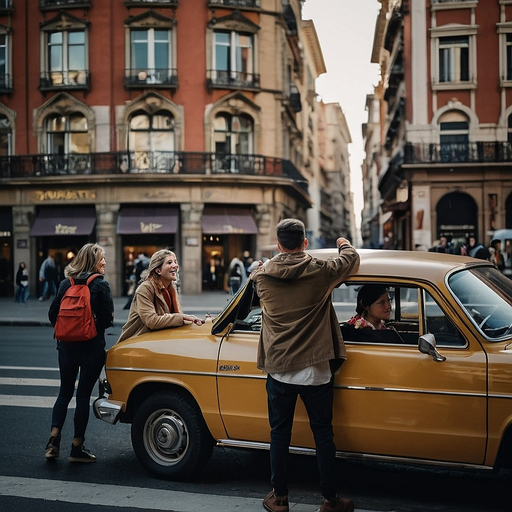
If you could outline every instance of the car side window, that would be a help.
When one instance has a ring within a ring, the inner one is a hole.
[[[333,303],[340,322],[341,329],[345,341],[392,344],[417,344],[419,335],[419,324],[418,287],[405,287],[389,284],[387,287],[392,309],[390,320],[386,322],[387,330],[375,330],[368,328],[357,328],[349,323],[350,318],[356,315],[356,307],[358,290],[365,284],[376,284],[371,282],[365,283],[344,283],[333,293]]]
[[[442,347],[465,346],[466,341],[453,323],[443,312],[439,306],[428,292],[425,292],[425,304],[426,324],[427,332],[433,334],[436,339],[436,345]]]

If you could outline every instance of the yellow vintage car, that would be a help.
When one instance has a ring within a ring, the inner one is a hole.
[[[338,457],[478,468],[512,467],[512,283],[488,262],[472,258],[433,253],[374,250],[360,250],[361,262],[358,272],[334,291],[333,299],[347,347],[348,359],[335,379],[334,420],[335,441]],[[96,417],[113,424],[119,421],[131,424],[132,446],[141,464],[151,473],[168,479],[186,479],[198,474],[208,461],[215,445],[263,449],[270,448],[264,373],[256,368],[256,355],[262,314],[251,281],[247,281],[219,316],[199,327],[194,325],[152,332],[118,343],[108,351],[103,395],[94,402]],[[394,307],[389,330],[356,329],[345,322],[354,314],[357,288],[366,283],[386,284]],[[314,455],[314,444],[304,406],[297,404],[291,451]],[[317,258],[336,257],[336,249],[308,251]]]

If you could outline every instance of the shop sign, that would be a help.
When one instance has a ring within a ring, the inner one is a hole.
[[[163,225],[161,224],[156,223],[152,222],[148,223],[145,223],[141,221],[140,224],[140,229],[141,233],[154,233],[158,231],[159,229],[163,227]]]
[[[88,190],[53,190],[39,191],[35,191],[37,201],[43,202],[45,201],[64,200],[68,201],[79,200],[87,200],[96,199],[96,192]]]
[[[64,235],[73,235],[77,232],[78,226],[74,225],[67,225],[59,223],[60,224],[55,225],[55,234]]]

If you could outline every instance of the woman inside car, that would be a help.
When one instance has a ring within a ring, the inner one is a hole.
[[[391,303],[386,285],[368,284],[362,286],[359,291],[357,296],[356,315],[349,320],[348,324],[353,326],[357,329],[368,328],[375,330],[382,330],[387,329],[385,322],[390,320],[391,312]]]
[[[171,250],[163,249],[154,253],[150,260],[146,275],[141,276],[142,281],[135,291],[127,321],[123,327],[118,342],[149,331],[181,326],[187,323],[202,324],[202,320],[192,315],[183,314],[177,291],[175,286],[178,278],[178,265],[176,256]]]

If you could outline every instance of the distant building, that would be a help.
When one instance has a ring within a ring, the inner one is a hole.
[[[367,146],[365,188],[371,189],[370,183],[377,179],[381,200],[379,218],[381,237],[391,230],[398,248],[407,249],[430,246],[442,236],[448,237],[456,245],[471,236],[488,245],[495,229],[512,227],[512,3],[508,0],[483,1],[469,0],[432,0],[428,1],[380,0],[381,10],[377,20],[372,57],[372,61],[381,64],[381,82],[376,89],[375,101],[380,103],[380,139],[378,147],[374,139],[375,131],[367,131]],[[365,229],[375,239],[371,224],[375,211],[368,207]]]

